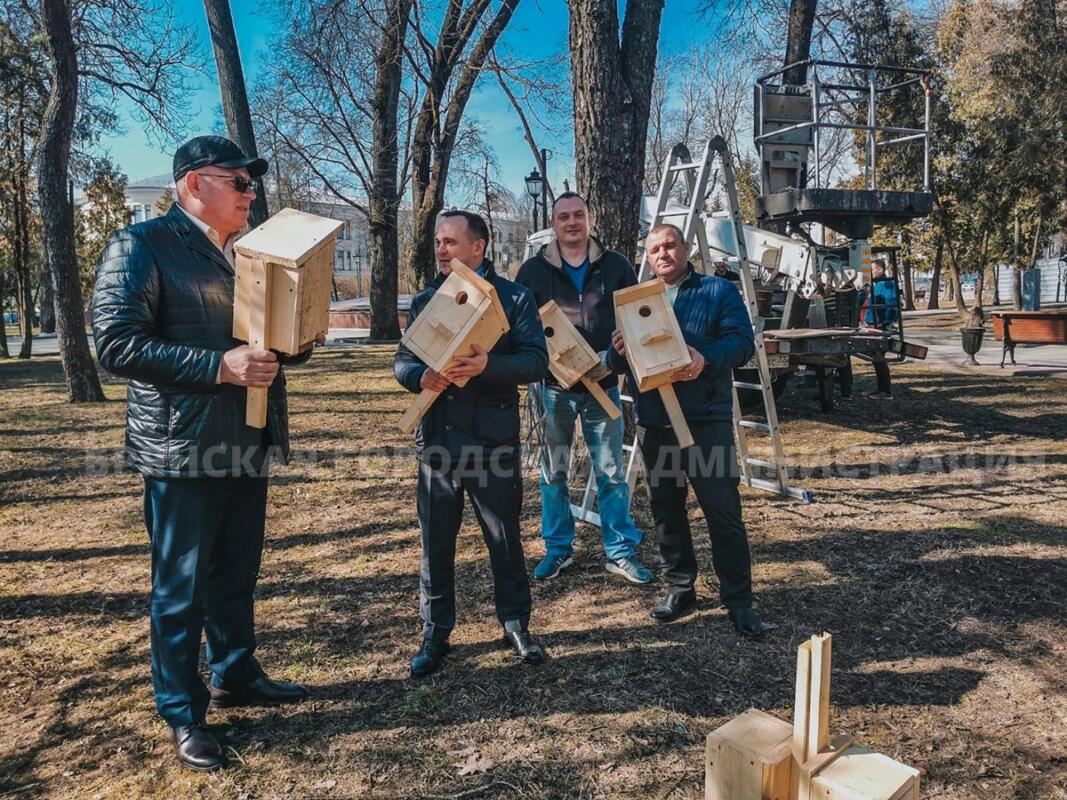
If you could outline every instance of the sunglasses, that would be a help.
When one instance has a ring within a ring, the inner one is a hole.
[[[244,193],[250,191],[258,193],[261,188],[261,181],[258,179],[248,179],[241,176],[231,176],[197,172],[202,177],[219,179],[231,184],[238,193]]]

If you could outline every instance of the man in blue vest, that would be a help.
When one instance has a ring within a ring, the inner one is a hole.
[[[732,426],[732,370],[747,362],[754,353],[754,332],[741,294],[724,278],[697,273],[687,260],[689,249],[679,228],[665,223],[652,229],[644,241],[649,263],[655,275],[667,284],[667,292],[693,362],[676,373],[673,386],[696,444],[681,449],[658,392],[640,393],[625,361],[626,343],[619,331],[614,331],[611,358],[615,369],[627,369],[628,390],[636,399],[636,413],[664,577],[668,587],[664,600],[652,609],[651,616],[659,622],[669,622],[696,605],[697,564],[687,512],[688,489],[691,484],[705,518],[711,542],[713,567],[719,580],[721,599],[738,634],[758,638],[763,629],[752,607],[751,564],[747,534],[742,518]]]
[[[221,746],[204,724],[207,708],[293,703],[306,697],[304,686],[268,679],[255,656],[253,598],[263,546],[270,461],[287,459],[289,447],[285,382],[280,363],[300,363],[310,356],[311,342],[300,357],[289,358],[249,347],[233,338],[234,242],[246,220],[267,161],[246,156],[234,142],[219,136],[200,136],[178,147],[172,164],[178,199],[165,216],[130,226],[113,236],[97,268],[92,315],[97,354],[102,368],[127,379],[126,462],[144,477],[144,513],[152,547],[151,636],[152,674],[157,710],[170,726],[179,763],[199,771],[215,770],[224,764]],[[245,425],[246,387],[269,388],[267,427],[261,430]],[[201,631],[206,634],[210,686],[205,688],[199,673]]]
[[[595,477],[601,532],[606,559],[605,569],[639,585],[650,582],[654,576],[636,557],[636,548],[643,540],[643,532],[636,526],[629,511],[630,498],[623,457],[624,422],[621,416],[613,421],[581,382],[565,390],[549,373],[542,391],[545,410],[545,437],[541,477],[542,535],[547,553],[533,573],[539,581],[554,578],[571,564],[575,526],[571,508],[568,475],[576,422],[580,418]],[[609,351],[615,323],[613,292],[638,282],[631,263],[621,254],[603,247],[590,233],[589,213],[585,201],[577,193],[567,192],[557,197],[551,213],[555,239],[522,265],[515,281],[531,290],[539,307],[553,300],[597,353]],[[617,376],[605,369],[599,383],[616,406],[620,405]]]

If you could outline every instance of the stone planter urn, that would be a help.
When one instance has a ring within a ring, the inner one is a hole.
[[[964,327],[960,329],[962,349],[968,357],[963,364],[970,366],[979,366],[975,358],[976,353],[981,349],[984,332],[984,328],[980,327]]]

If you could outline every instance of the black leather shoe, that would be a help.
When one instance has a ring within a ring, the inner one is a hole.
[[[306,688],[298,684],[272,680],[262,675],[244,686],[223,688],[208,685],[212,699],[209,707],[216,710],[230,707],[245,706],[272,706],[298,702],[306,698],[308,692]]]
[[[653,608],[650,615],[654,619],[661,622],[666,622],[675,619],[696,606],[696,593],[692,590],[681,592],[669,592],[663,600]]]
[[[417,655],[413,659],[411,663],[411,676],[416,677],[425,677],[435,672],[440,666],[444,658],[450,651],[449,643],[425,639]]]
[[[542,663],[546,657],[545,651],[541,644],[527,631],[514,632],[505,630],[504,640],[521,659],[526,663],[534,665]]]
[[[739,635],[750,638],[760,638],[763,634],[763,628],[761,622],[755,612],[750,608],[742,608],[729,611],[729,617]]]
[[[225,765],[221,746],[215,736],[200,723],[186,726],[172,727],[171,732],[178,759],[182,765],[194,770],[206,772],[216,770]]]

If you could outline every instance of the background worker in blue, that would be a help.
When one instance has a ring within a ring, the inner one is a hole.
[[[720,584],[720,596],[739,635],[760,636],[762,627],[752,608],[751,563],[747,534],[742,518],[732,426],[732,370],[748,361],[754,353],[753,329],[742,296],[726,279],[697,273],[687,259],[689,250],[679,229],[669,224],[654,227],[645,239],[645,249],[654,274],[664,281],[693,363],[675,373],[674,389],[696,444],[681,450],[658,391],[639,394],[631,373],[627,373],[628,389],[636,399],[637,421],[667,593],[665,599],[650,612],[657,621],[669,621],[696,605],[697,565],[686,507],[688,488],[691,483],[708,526],[714,568]],[[626,344],[616,330],[611,357],[616,368],[624,369]]]
[[[867,325],[886,331],[893,329],[899,323],[899,300],[896,281],[887,274],[886,263],[883,259],[874,259],[871,263],[871,285],[861,290],[859,301],[861,306],[865,306],[864,321]],[[866,396],[872,399],[891,399],[892,395],[890,367],[883,356],[871,358],[876,377],[876,390]]]
[[[450,273],[452,258],[458,259],[494,285],[511,328],[488,353],[477,345],[472,356],[459,359],[461,364],[439,375],[401,344],[393,363],[396,379],[412,393],[427,389],[442,393],[430,408],[415,431],[418,460],[417,507],[422,540],[420,576],[420,610],[423,621],[423,644],[411,664],[412,676],[420,677],[434,673],[449,650],[448,638],[455,625],[455,544],[462,520],[465,493],[469,496],[489,550],[497,616],[504,629],[504,639],[525,663],[540,663],[546,654],[528,630],[531,596],[519,528],[522,496],[518,386],[541,380],[547,371],[548,358],[541,322],[531,293],[496,273],[492,263],[483,257],[490,233],[482,217],[466,211],[445,211],[439,216],[435,233],[436,255],[440,272],[433,284],[414,296],[408,318],[409,328]],[[470,378],[462,388],[452,381]]]
[[[640,585],[651,581],[654,575],[636,558],[636,548],[644,538],[629,512],[630,499],[623,458],[624,419],[612,420],[585,387],[579,383],[566,390],[549,373],[542,392],[545,409],[545,438],[541,471],[542,533],[547,554],[535,569],[535,577],[542,580],[553,578],[571,564],[575,527],[567,481],[576,420],[580,417],[584,437],[591,457],[597,488],[597,498],[607,570]],[[556,238],[521,266],[515,281],[531,290],[539,307],[554,300],[597,353],[609,351],[615,323],[613,292],[638,282],[632,265],[623,255],[605,248],[590,233],[588,207],[579,195],[569,192],[560,195],[553,204],[552,223]],[[618,377],[606,369],[600,383],[615,405],[619,406]]]
[[[234,240],[247,223],[248,211],[268,162],[246,156],[235,143],[218,136],[192,138],[178,149],[172,162],[178,200],[165,216],[127,227],[111,239],[98,265],[93,302],[93,329],[100,365],[127,379],[126,463],[144,476],[144,514],[152,546],[151,641],[153,683],[158,711],[170,726],[180,763],[198,770],[213,770],[224,764],[219,742],[204,726],[207,706],[266,705],[298,701],[307,694],[303,687],[267,678],[255,657],[253,598],[263,546],[269,467],[272,458],[286,460],[289,448],[285,379],[274,352],[253,350],[233,338]],[[268,426],[262,430],[245,425],[246,387],[269,387]],[[205,688],[198,670],[202,628],[206,635],[211,685]],[[305,361],[312,349],[308,342],[305,353],[286,363]]]

